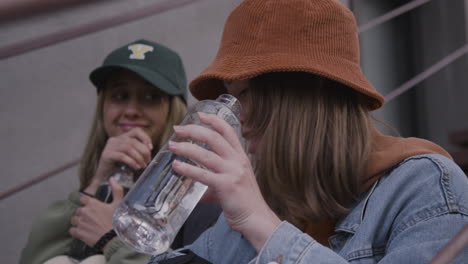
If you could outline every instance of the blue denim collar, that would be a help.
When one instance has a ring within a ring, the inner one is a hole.
[[[335,231],[336,233],[340,232],[355,233],[364,219],[365,213],[369,199],[378,184],[379,180],[377,180],[372,186],[369,190],[362,195],[363,199],[358,199],[350,209],[350,213],[345,216],[341,219],[340,219],[335,227]]]

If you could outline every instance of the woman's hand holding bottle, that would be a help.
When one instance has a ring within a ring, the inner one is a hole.
[[[112,191],[113,199],[112,203],[105,203],[86,195],[81,195],[80,200],[82,206],[76,210],[75,214],[71,219],[71,224],[72,226],[69,231],[71,236],[82,241],[91,247],[106,233],[113,228],[112,223],[112,216],[115,209],[119,202],[123,199],[124,191],[122,187],[117,183],[115,179],[111,177],[109,181]]]
[[[85,192],[92,194],[96,193],[96,191],[101,183],[106,180],[115,171],[116,163],[123,163],[135,170],[137,170],[145,168],[151,160],[151,152],[153,147],[151,139],[143,129],[139,128],[135,128],[118,136],[112,137],[108,139],[100,158],[96,172],[89,186],[84,189]]]
[[[215,198],[222,207],[228,224],[235,230],[241,233],[249,240],[258,252],[281,221],[270,208],[265,201],[257,184],[251,164],[233,128],[223,120],[213,115],[199,113],[200,121],[213,129],[195,125],[188,125],[175,127],[175,132],[178,138],[186,138],[207,144],[211,151],[202,148],[194,144],[186,142],[169,142],[169,150],[175,153],[192,159],[208,169],[205,169],[178,161],[173,162],[174,171],[205,184],[209,187],[207,195]]]

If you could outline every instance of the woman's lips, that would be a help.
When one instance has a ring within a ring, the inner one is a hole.
[[[242,136],[244,139],[248,139],[250,134],[251,134],[251,131],[247,129],[243,129],[242,132]]]
[[[248,143],[248,152],[252,154],[255,154],[256,149],[257,145],[257,141],[255,140],[249,140]]]
[[[118,125],[122,130],[127,131],[128,131],[134,128],[140,127],[141,128],[146,128],[147,126],[148,125],[138,124],[120,124]]]

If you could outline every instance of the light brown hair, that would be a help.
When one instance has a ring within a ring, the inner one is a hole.
[[[104,129],[103,122],[103,115],[104,93],[102,90],[98,95],[97,105],[87,143],[81,160],[79,174],[80,184],[80,188],[84,188],[89,185],[91,180],[94,175],[98,165],[101,154],[106,144],[108,137]],[[153,152],[153,156],[157,152],[162,145],[169,139],[173,132],[173,126],[178,124],[182,121],[188,109],[182,99],[178,96],[166,96],[165,100],[169,100],[169,110],[166,125],[160,137],[153,142],[154,147]]]
[[[251,128],[259,140],[254,162],[258,183],[267,202],[279,216],[301,228],[309,221],[337,218],[348,211],[349,204],[356,199],[359,193],[360,184],[366,169],[370,145],[369,119],[367,107],[363,102],[364,98],[354,90],[329,79],[302,72],[291,72],[289,73],[268,73],[252,79],[245,99],[255,103],[255,108],[246,109],[246,125]]]

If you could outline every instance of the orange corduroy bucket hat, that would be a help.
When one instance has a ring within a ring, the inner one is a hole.
[[[271,72],[306,72],[322,76],[344,84],[367,96],[369,109],[373,110],[383,106],[384,98],[369,82],[362,73],[360,66],[359,42],[356,22],[353,13],[336,0],[244,0],[239,6],[232,11],[226,22],[219,50],[215,59],[201,74],[190,83],[190,90],[196,99],[213,99],[226,91],[223,84],[223,80],[241,80],[255,77],[259,75]]]

